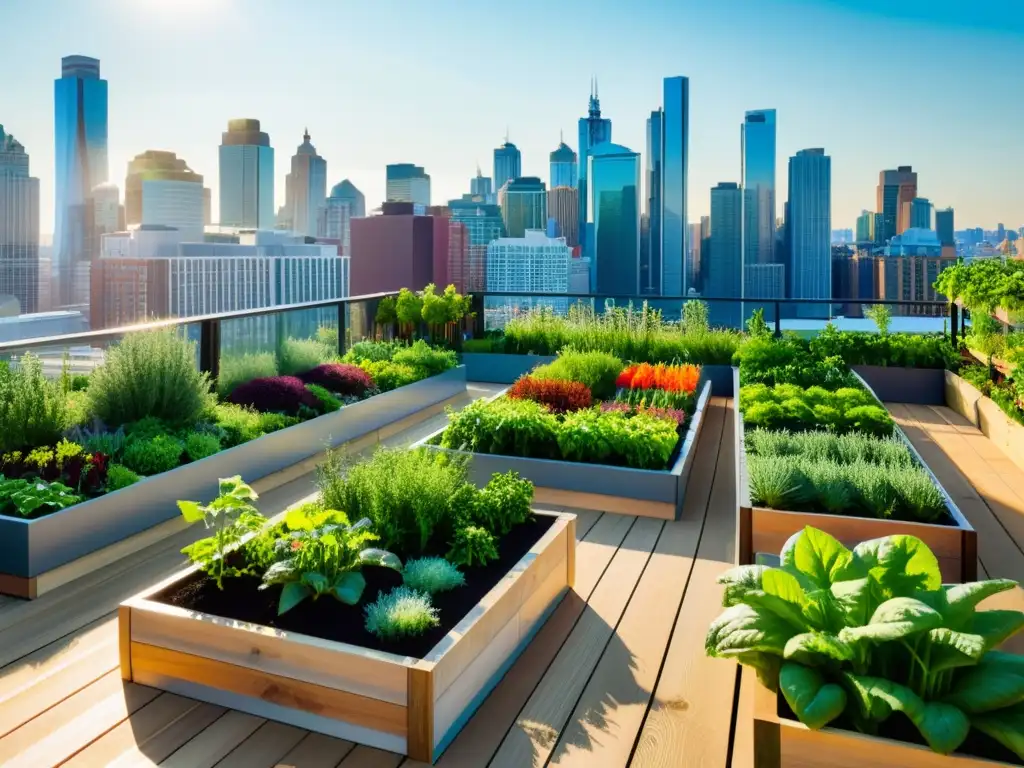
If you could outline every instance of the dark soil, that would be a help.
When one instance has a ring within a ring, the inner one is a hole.
[[[401,574],[389,569],[369,566],[362,569],[367,585],[359,605],[349,606],[329,597],[305,601],[282,616],[277,616],[277,606],[282,586],[275,586],[259,591],[260,579],[253,577],[225,579],[223,591],[218,590],[213,580],[199,572],[170,586],[152,597],[154,601],[225,618],[257,624],[399,655],[422,658],[488,593],[539,540],[554,522],[555,518],[539,514],[531,521],[516,527],[498,543],[499,559],[485,566],[462,569],[467,581],[464,586],[434,596],[433,603],[439,610],[440,625],[422,635],[393,642],[383,642],[364,628],[364,606],[374,602],[380,593],[402,584]]]

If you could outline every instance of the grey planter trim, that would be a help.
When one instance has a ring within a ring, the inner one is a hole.
[[[712,394],[717,397],[735,397],[734,386],[731,365],[702,365],[701,368],[703,378],[712,383]]]
[[[690,470],[712,387],[710,382],[705,380],[676,462],[670,470],[645,470],[598,464],[475,453],[444,448],[429,444],[431,440],[441,435],[446,426],[412,446],[471,457],[470,481],[479,486],[484,486],[495,472],[516,471],[523,477],[532,481],[538,489],[539,500],[544,501],[544,490],[611,497],[626,502],[614,505],[606,511],[624,511],[631,501],[638,510],[629,514],[643,514],[643,502],[662,505],[659,511],[652,511],[650,515],[677,519],[680,510]],[[503,391],[494,397],[502,397]]]
[[[467,371],[467,380],[477,382],[512,384],[521,376],[530,372],[534,367],[552,362],[556,356],[527,355],[496,353],[463,353],[462,362]]]
[[[330,447],[346,443],[466,391],[466,370],[463,365],[446,372],[345,407],[340,410],[264,436],[206,458],[145,479],[129,487],[34,520],[0,516],[0,573],[30,579],[179,516],[177,499],[208,499],[216,495],[219,478],[241,474],[251,482],[292,466]]]
[[[852,370],[857,374],[881,401],[925,405],[945,405],[945,369],[933,369],[875,366],[852,366]]]

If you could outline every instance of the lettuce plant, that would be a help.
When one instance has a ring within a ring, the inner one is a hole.
[[[994,649],[1024,626],[1024,612],[1005,610],[975,610],[982,599],[1017,585],[1006,579],[943,586],[936,557],[919,538],[901,535],[866,541],[851,551],[827,534],[807,527],[785,543],[779,568],[740,566],[723,574],[725,612],[710,625],[705,648],[710,656],[733,658],[754,668],[765,685],[781,693],[796,716],[812,730],[831,724],[873,735],[894,712],[903,712],[933,750],[946,755],[957,749],[974,727],[1024,759],[1024,659]]]

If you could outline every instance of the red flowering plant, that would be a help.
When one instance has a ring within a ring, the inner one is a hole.
[[[530,400],[542,404],[551,412],[561,414],[590,407],[592,403],[592,393],[586,385],[576,381],[537,379],[527,375],[518,379],[506,393],[509,398]]]
[[[601,402],[601,412],[608,412],[614,411],[625,413],[629,415],[642,412],[660,418],[664,418],[674,421],[681,429],[687,420],[687,412],[680,409],[657,407],[650,407],[642,405],[633,405],[627,402],[613,401]]]
[[[618,389],[616,400],[647,408],[665,408],[686,411],[692,404],[700,378],[700,367],[688,364],[674,365],[640,363],[628,367],[619,374],[616,383]]]

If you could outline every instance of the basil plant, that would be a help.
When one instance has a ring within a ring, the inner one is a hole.
[[[813,730],[830,724],[872,735],[893,712],[903,712],[934,751],[948,755],[961,745],[974,727],[1024,759],[1024,657],[992,650],[1024,626],[1024,613],[1010,610],[975,610],[982,599],[1017,586],[1013,580],[998,580],[943,586],[937,559],[922,540],[901,534],[864,542],[851,551],[825,532],[808,527],[788,540],[781,554],[780,567],[740,566],[721,575],[726,610],[711,624],[705,642],[709,656],[732,658],[755,669],[764,685],[781,693],[800,721]]]

